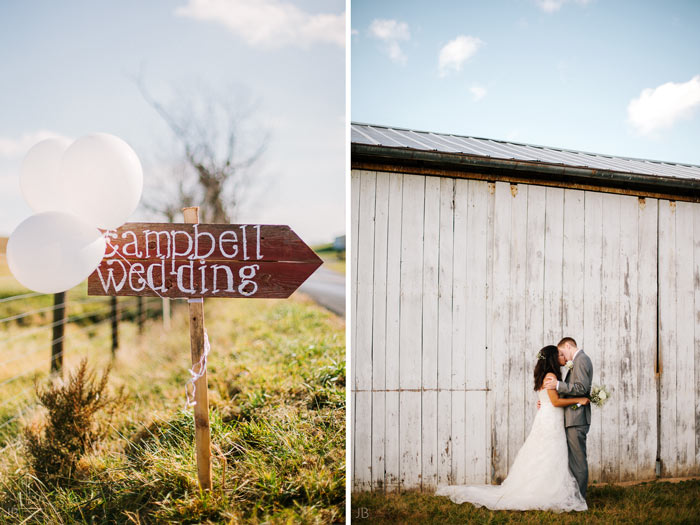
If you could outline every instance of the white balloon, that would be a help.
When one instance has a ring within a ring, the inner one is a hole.
[[[143,176],[141,164],[136,154],[128,144],[118,137],[103,133],[97,133],[78,138],[64,153],[61,166],[61,179],[69,206],[67,210],[97,227],[105,229],[115,229],[124,223],[136,208],[140,200],[143,187]]]
[[[22,163],[20,175],[20,185],[23,196],[29,205],[35,212],[39,212],[64,209],[65,203],[59,178],[62,156],[71,143],[69,140],[61,138],[51,138],[42,141],[33,146],[26,154]]]
[[[78,217],[64,212],[52,211],[33,215],[21,223],[14,231],[8,240],[6,253],[8,265],[15,278],[24,286],[32,290],[43,293],[55,293],[67,290],[77,285],[87,278],[97,267],[103,258],[106,246],[104,238],[97,229]]]

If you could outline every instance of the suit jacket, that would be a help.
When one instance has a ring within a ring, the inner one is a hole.
[[[566,376],[565,380],[558,382],[557,390],[561,397],[586,397],[590,395],[593,372],[593,367],[590,359],[581,349],[575,357],[573,363],[573,367]],[[574,405],[565,408],[565,427],[585,425],[590,425],[591,421],[591,408],[590,404],[573,409]]]

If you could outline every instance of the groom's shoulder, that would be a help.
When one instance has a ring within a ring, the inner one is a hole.
[[[583,359],[582,360],[586,362],[588,364],[592,366],[592,362],[589,356],[582,350],[581,349],[580,355]]]

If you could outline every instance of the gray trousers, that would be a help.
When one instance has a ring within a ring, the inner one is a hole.
[[[569,469],[579,485],[581,495],[585,500],[588,480],[588,469],[586,443],[587,435],[591,425],[579,425],[575,426],[566,427],[566,433],[568,449]]]

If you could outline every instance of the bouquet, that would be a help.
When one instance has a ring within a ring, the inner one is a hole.
[[[593,386],[591,391],[590,398],[591,403],[598,407],[602,407],[605,403],[610,397],[610,393],[605,385],[601,385],[599,386]]]

